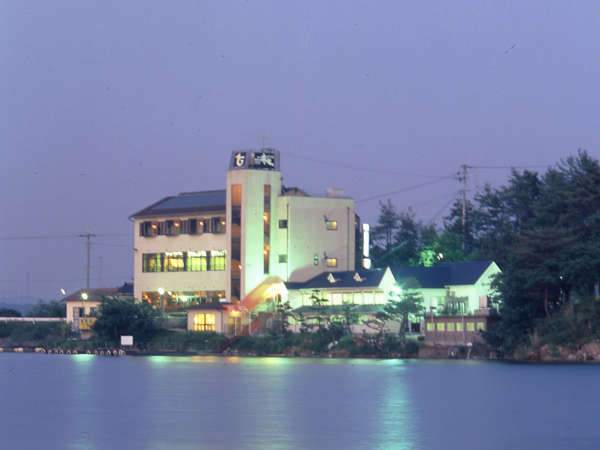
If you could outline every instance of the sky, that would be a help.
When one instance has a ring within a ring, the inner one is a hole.
[[[91,287],[111,287],[133,279],[133,226],[127,217],[161,198],[181,192],[224,188],[229,155],[234,150],[268,146],[280,150],[284,184],[322,195],[327,187],[338,187],[356,200],[356,211],[368,224],[377,222],[378,202],[389,198],[401,212],[412,205],[420,221],[439,223],[461,188],[455,174],[467,163],[469,196],[486,183],[498,186],[506,181],[511,166],[541,171],[583,147],[594,157],[599,157],[600,4],[596,1],[376,1],[116,1],[0,1],[0,299],[16,297],[59,299],[61,287],[70,292],[85,286],[85,240],[77,235],[92,232]]]

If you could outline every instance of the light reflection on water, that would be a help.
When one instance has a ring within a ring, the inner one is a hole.
[[[256,358],[206,356],[180,357],[161,356],[112,358],[84,355],[1,354],[0,359],[0,440],[2,448],[87,449],[124,448],[136,449],[247,448],[337,448],[432,449],[465,448],[600,448],[600,433],[596,428],[599,366],[531,366],[475,362],[348,359]]]

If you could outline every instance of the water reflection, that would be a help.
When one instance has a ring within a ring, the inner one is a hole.
[[[595,400],[600,394],[596,381],[600,372],[599,366],[518,366],[505,364],[354,359],[318,359],[217,357],[213,356],[173,357],[166,356],[110,358],[87,355],[0,355],[0,402],[0,430],[2,448],[89,449],[120,448],[180,449],[201,448],[383,448],[404,449],[481,448],[600,448],[600,432],[594,423],[598,412]]]

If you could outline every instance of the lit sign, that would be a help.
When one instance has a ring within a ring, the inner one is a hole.
[[[247,157],[246,152],[236,152],[238,153],[234,153],[232,162],[233,166],[237,168],[241,168],[245,167]]]
[[[258,152],[254,153],[254,157],[253,166],[256,167],[272,169],[275,167],[275,154],[268,152]]]
[[[233,152],[230,162],[229,168],[230,170],[243,169],[278,170],[279,170],[279,153],[277,150],[264,148],[260,151],[254,152]]]

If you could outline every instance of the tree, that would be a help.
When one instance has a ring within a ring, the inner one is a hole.
[[[400,321],[399,334],[404,336],[411,318],[422,316],[424,312],[423,299],[422,295],[417,290],[418,284],[416,280],[412,279],[407,279],[402,285],[397,284],[392,292],[389,293],[388,301],[383,309],[389,318]]]
[[[66,317],[66,304],[58,301],[50,301],[46,303],[40,301],[30,309],[27,313],[27,317]]]
[[[22,314],[18,311],[14,309],[10,308],[0,308],[0,317],[22,317]]]
[[[99,340],[111,345],[119,345],[121,335],[132,335],[134,339],[134,344],[140,348],[144,348],[160,329],[159,325],[160,313],[145,302],[137,303],[129,299],[121,300],[110,298],[104,298],[100,306],[98,313],[98,317],[92,328],[95,335]]]

